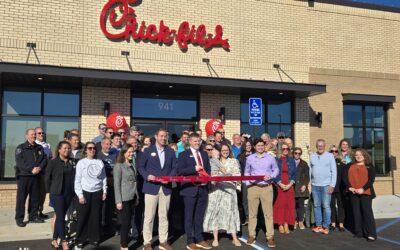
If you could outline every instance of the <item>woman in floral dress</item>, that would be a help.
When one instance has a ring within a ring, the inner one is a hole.
[[[217,248],[218,244],[218,233],[220,230],[232,235],[233,240],[232,243],[236,246],[241,246],[241,244],[237,237],[237,232],[240,231],[240,219],[238,207],[238,202],[236,189],[240,188],[240,182],[219,182],[217,183],[212,183],[211,186],[206,214],[204,219],[203,228],[205,232],[213,232],[214,238],[212,245]],[[239,176],[241,175],[239,162],[233,157],[232,152],[229,146],[224,144],[216,148],[219,152],[219,158],[218,155],[210,160],[211,166],[211,176]]]

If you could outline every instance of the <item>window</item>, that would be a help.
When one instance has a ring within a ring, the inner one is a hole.
[[[29,90],[16,88],[14,89],[5,89],[3,93],[2,106],[2,150],[1,159],[4,167],[1,170],[1,179],[15,178],[15,150],[17,146],[25,141],[25,131],[29,128],[42,127],[46,133],[46,140],[51,146],[53,151],[59,141],[63,139],[63,132],[68,129],[79,128],[80,122],[80,96],[79,91],[37,89]]]
[[[197,99],[179,99],[170,97],[160,98],[132,97],[132,117],[142,119],[172,119],[193,120],[197,120]]]
[[[251,126],[249,123],[249,110],[248,97],[242,98],[241,107],[241,132],[249,134],[255,137],[260,137],[262,133],[267,132],[271,137],[275,137],[278,132],[284,132],[287,137],[292,137],[292,102],[284,100],[271,100],[264,98],[263,101],[263,110],[264,112],[261,126]]]
[[[363,148],[367,150],[371,156],[374,165],[378,174],[384,175],[389,172],[388,163],[387,146],[387,133],[386,110],[383,105],[355,104],[344,104],[344,137],[350,141],[353,148]]]

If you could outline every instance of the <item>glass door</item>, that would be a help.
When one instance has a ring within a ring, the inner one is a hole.
[[[177,143],[181,135],[181,133],[185,130],[195,131],[195,123],[193,122],[180,122],[176,121],[172,122],[173,121],[167,121],[166,124],[166,129],[169,133],[169,141],[172,142]]]
[[[149,121],[145,120],[139,120],[134,122],[134,124],[139,127],[139,128],[143,133],[145,136],[149,136],[152,137],[158,129],[162,128],[166,129],[169,133],[169,143],[174,142],[176,143],[179,139],[183,131],[186,130],[194,131],[196,127],[196,123],[195,122],[185,121],[180,121],[158,120],[153,120]]]
[[[165,128],[165,121],[138,121],[134,123],[142,132],[143,132],[144,136],[150,136],[150,137],[154,136],[154,135],[158,129],[163,128]]]

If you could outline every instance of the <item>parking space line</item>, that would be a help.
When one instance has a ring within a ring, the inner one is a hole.
[[[389,239],[379,236],[378,235],[378,239],[381,240],[394,244],[399,245],[400,247],[400,241],[397,241]]]
[[[395,224],[399,222],[400,222],[400,218],[398,218],[396,219],[391,221],[382,226],[378,227],[376,231],[378,232],[376,233],[378,233]]]
[[[256,241],[254,244],[250,245],[252,247],[258,250],[269,250],[269,248],[265,246],[263,246],[259,244]],[[246,244],[247,240],[247,237],[243,236],[238,239]]]

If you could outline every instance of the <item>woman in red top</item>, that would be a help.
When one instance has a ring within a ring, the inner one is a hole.
[[[289,225],[294,226],[296,217],[295,214],[295,196],[294,185],[296,178],[296,164],[293,158],[289,156],[290,149],[288,143],[283,143],[281,147],[281,153],[279,158],[277,158],[277,161],[279,169],[279,173],[276,178],[275,182],[278,186],[278,191],[276,200],[274,204],[273,213],[274,223],[279,225],[279,232],[289,234]]]
[[[346,188],[349,192],[353,212],[354,222],[354,236],[360,238],[364,236],[369,241],[375,241],[377,237],[375,221],[372,206],[372,200],[375,196],[373,185],[375,178],[375,170],[371,163],[371,158],[365,149],[357,149],[355,152],[353,162],[350,167],[345,169],[343,174],[343,178]]]

